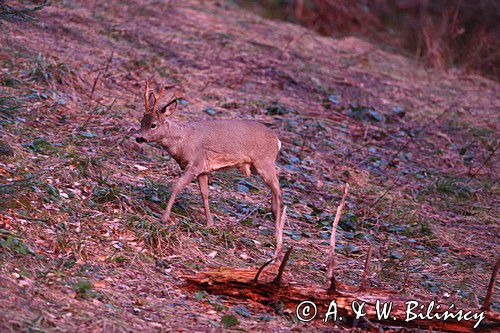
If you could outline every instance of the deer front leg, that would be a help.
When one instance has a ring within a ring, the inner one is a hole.
[[[200,174],[198,177],[199,185],[204,207],[208,227],[213,227],[214,225],[212,217],[210,211],[208,196],[208,178],[207,174]]]
[[[197,172],[189,168],[177,181],[175,185],[173,186],[172,193],[167,204],[166,210],[164,212],[161,219],[162,223],[168,223],[170,216],[171,210],[177,195],[180,192],[197,176]]]

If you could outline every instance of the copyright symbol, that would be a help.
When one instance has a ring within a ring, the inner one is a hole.
[[[312,320],[316,317],[317,313],[317,309],[316,304],[310,301],[304,301],[297,305],[296,311],[296,315],[299,320],[303,322],[308,322]]]

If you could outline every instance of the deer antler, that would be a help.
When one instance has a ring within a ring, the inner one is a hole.
[[[165,91],[166,90],[171,88],[175,86],[171,85],[173,86],[165,86],[162,84],[161,88],[157,96],[153,92],[153,96],[155,97],[154,105],[151,109],[153,114],[156,110],[156,107],[162,95]],[[144,93],[145,103],[145,111],[147,114],[150,110],[150,105],[149,96],[150,92],[149,83],[147,79],[145,81],[146,84]],[[176,103],[179,98],[174,98],[169,102],[167,106],[171,105],[175,102]]]
[[[146,78],[146,83],[144,95],[145,101],[145,113],[148,113],[149,111],[149,90],[150,92],[148,80]]]
[[[163,83],[160,91],[157,96],[154,97],[156,97],[155,100],[152,110],[153,114],[156,110],[156,107],[162,95],[165,90],[165,85],[164,87]]]

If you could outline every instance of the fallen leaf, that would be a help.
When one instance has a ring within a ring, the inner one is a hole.
[[[140,171],[148,170],[148,169],[147,167],[136,164],[133,165],[133,166]]]
[[[93,286],[95,288],[104,288],[106,287],[106,283],[103,281],[98,281],[94,283]]]

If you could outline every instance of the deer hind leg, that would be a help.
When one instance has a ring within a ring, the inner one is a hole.
[[[167,206],[162,216],[161,220],[163,223],[167,223],[169,221],[170,217],[171,210],[177,195],[180,192],[199,174],[194,168],[191,168],[186,170],[184,174],[180,177],[174,185],[172,191],[171,195],[167,204]]]
[[[255,162],[254,166],[258,173],[260,174],[264,181],[271,189],[272,197],[271,195],[272,211],[277,226],[281,218],[281,211],[282,193],[277,175],[276,168],[274,162]]]
[[[210,211],[208,196],[208,178],[207,174],[200,174],[198,177],[199,185],[204,207],[207,224],[209,227],[213,227],[214,225],[212,217]]]
[[[240,170],[246,177],[250,177],[251,175],[251,165],[248,163],[243,163],[238,166]]]
[[[275,164],[272,160],[271,162],[258,162],[254,163],[254,166],[265,182],[271,189],[272,195],[271,199],[272,205],[272,210],[275,220],[275,234],[276,242],[275,265],[277,265],[279,260],[281,256],[281,248],[279,240],[283,231],[280,227],[281,215],[282,214],[281,210],[282,194],[277,175]]]

